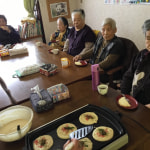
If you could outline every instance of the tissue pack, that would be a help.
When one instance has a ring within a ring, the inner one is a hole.
[[[41,91],[40,89],[41,98],[38,94],[38,93],[35,92],[31,93],[30,98],[32,105],[32,106],[36,112],[40,112],[52,109],[53,107],[53,101],[49,94],[48,94],[47,90],[43,89]]]

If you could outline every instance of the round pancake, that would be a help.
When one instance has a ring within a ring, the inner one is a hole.
[[[74,131],[78,129],[77,128],[74,124],[70,123],[66,123],[61,125],[57,128],[57,134],[59,138],[64,139],[68,139],[69,138],[69,134]]]
[[[41,136],[40,136],[34,140],[33,145],[33,149],[36,150],[47,150],[51,148],[53,144],[53,138],[49,135],[43,135]]]
[[[88,138],[83,138],[79,140],[81,143],[82,146],[83,144],[83,150],[92,150],[93,146],[93,145],[92,141]]]
[[[79,118],[79,120],[82,124],[86,125],[90,125],[96,123],[97,123],[98,119],[98,116],[93,112],[86,112],[82,114],[81,114]]]
[[[92,134],[93,138],[97,141],[107,141],[111,139],[113,137],[114,133],[113,129],[109,127],[103,126],[99,126],[101,127],[98,127],[94,130]]]

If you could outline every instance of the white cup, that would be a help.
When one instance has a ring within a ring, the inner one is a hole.
[[[40,47],[41,45],[42,47],[42,42],[36,42],[36,46]]]
[[[101,84],[97,86],[97,87],[99,94],[104,95],[106,95],[108,91],[108,85],[104,84]]]

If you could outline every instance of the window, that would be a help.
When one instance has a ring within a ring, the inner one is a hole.
[[[0,14],[6,15],[5,16],[7,19],[7,24],[12,26],[17,29],[18,27],[19,24],[20,26],[22,18],[27,17],[28,14],[24,7],[24,1],[22,0],[1,0],[0,3],[1,7],[0,10]]]

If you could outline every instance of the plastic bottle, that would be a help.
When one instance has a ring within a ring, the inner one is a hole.
[[[93,64],[95,65],[91,65],[92,81],[92,88],[93,90],[97,90],[97,86],[99,85],[99,80],[100,82],[99,77],[99,64]]]

